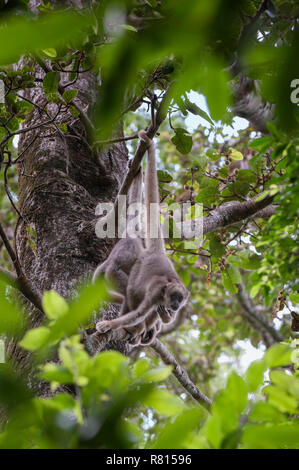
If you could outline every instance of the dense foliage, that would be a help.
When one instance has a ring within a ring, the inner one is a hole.
[[[53,2],[40,1],[36,11],[28,10],[28,1],[1,2],[0,42],[6,45],[0,52],[0,78],[5,86],[5,101],[0,106],[0,163],[1,167],[0,219],[9,240],[13,240],[18,211],[17,172],[22,173],[22,155],[17,151],[18,136],[24,132],[33,109],[40,104],[24,99],[23,90],[36,87],[40,80],[37,66],[47,70],[41,84],[47,101],[40,109],[41,118],[51,132],[69,133],[68,113],[81,119],[83,111],[76,106],[77,81],[85,71],[92,71],[97,78],[98,96],[96,105],[85,124],[91,148],[100,148],[115,139],[117,126],[122,119],[130,153],[134,154],[137,145],[136,132],[151,123],[151,101],[158,107],[166,89],[170,96],[167,117],[161,125],[157,137],[160,194],[166,209],[183,201],[202,204],[204,217],[212,217],[216,209],[230,203],[271,198],[271,217],[249,217],[206,234],[200,247],[191,247],[171,236],[167,243],[168,252],[182,280],[191,292],[192,310],[177,329],[161,338],[203,392],[214,401],[208,411],[188,395],[150,347],[126,357],[115,351],[104,351],[90,357],[82,342],[82,324],[88,331],[93,313],[108,299],[105,283],[83,284],[74,299],[64,299],[54,290],[44,292],[42,306],[46,317],[41,326],[28,330],[27,304],[21,303],[5,273],[0,270],[0,333],[3,338],[14,338],[24,350],[32,352],[32,361],[40,379],[50,383],[53,395],[39,398],[30,387],[26,370],[17,374],[14,361],[8,357],[0,366],[0,401],[6,416],[0,436],[0,448],[299,448],[298,271],[298,105],[291,100],[292,80],[298,79],[299,9],[296,0],[255,1],[160,1],[156,0],[95,2],[91,0],[81,9],[60,5],[59,11],[53,8]],[[254,82],[255,91],[273,112],[262,130],[246,120],[245,127],[235,116],[238,103],[234,91],[241,73]],[[11,271],[11,261],[4,243],[0,247],[1,267]],[[260,359],[242,366],[244,348],[253,352],[255,346]],[[37,241],[34,227],[27,226],[27,241],[34,253]],[[50,114],[52,104],[58,107],[57,117]],[[62,74],[67,75],[68,82],[61,85]]]

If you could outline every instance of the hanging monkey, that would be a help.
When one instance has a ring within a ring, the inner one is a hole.
[[[93,282],[103,273],[105,273],[105,278],[113,281],[117,290],[109,292],[112,297],[114,303],[123,303],[126,293],[129,275],[133,265],[139,257],[143,249],[141,238],[133,238],[128,236],[126,228],[126,238],[121,238],[113,248],[108,258],[101,264],[97,267],[93,275]],[[141,203],[142,195],[142,169],[140,168],[132,183],[130,190],[128,199],[129,205],[139,203]],[[128,215],[128,223],[131,219]]]
[[[148,144],[148,157],[145,178],[145,203],[147,216],[146,233],[146,247],[139,252],[137,259],[132,263],[126,291],[119,318],[97,322],[96,328],[100,333],[104,333],[111,329],[126,328],[141,324],[155,314],[158,306],[165,307],[166,311],[171,311],[174,316],[185,304],[189,297],[189,293],[180,279],[166,253],[161,231],[158,208],[160,203],[155,156],[155,150],[153,142],[147,135],[145,131],[139,131],[139,137]],[[155,211],[153,218],[151,211],[153,203]]]

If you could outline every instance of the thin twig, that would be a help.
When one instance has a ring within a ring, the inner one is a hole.
[[[165,364],[173,366],[172,373],[177,379],[183,387],[195,400],[199,402],[208,410],[209,410],[213,402],[204,394],[200,390],[191,380],[187,373],[179,364],[175,358],[165,346],[157,338],[151,345],[151,346],[161,358]]]

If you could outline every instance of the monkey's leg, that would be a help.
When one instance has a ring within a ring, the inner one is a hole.
[[[131,345],[138,346],[140,343],[141,337],[144,333],[145,331],[145,322],[143,322],[136,325],[134,327],[128,328],[126,330],[130,335],[129,342]]]
[[[162,324],[162,320],[161,322],[160,318],[157,318],[155,322],[149,330],[143,335],[141,337],[140,345],[143,346],[149,346],[155,339],[161,330]]]

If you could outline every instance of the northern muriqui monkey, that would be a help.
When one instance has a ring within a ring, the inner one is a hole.
[[[146,220],[146,232],[145,243],[146,247],[141,249],[137,259],[133,264],[130,271],[126,292],[119,317],[112,320],[99,321],[96,326],[99,332],[104,333],[110,329],[127,328],[141,324],[157,312],[158,305],[169,316],[170,312],[174,315],[185,305],[189,297],[189,293],[177,274],[169,258],[167,257],[160,226],[159,207],[160,202],[156,167],[154,143],[147,135],[145,131],[139,131],[139,137],[148,144],[148,157],[145,176],[145,203],[147,215]],[[154,204],[154,214],[151,212]]]
[[[115,285],[116,291],[109,291],[112,297],[114,302],[119,303],[123,302],[126,294],[128,282],[128,278],[133,265],[140,256],[143,249],[141,238],[133,238],[128,236],[126,228],[126,238],[121,238],[113,248],[108,258],[101,264],[97,267],[93,275],[93,283],[100,274],[105,273],[105,278],[113,281]],[[129,207],[132,204],[141,203],[142,197],[142,169],[140,168],[132,183],[129,193],[128,200]],[[130,221],[130,217],[128,215],[128,222]],[[139,215],[139,225],[140,223],[140,213]]]

